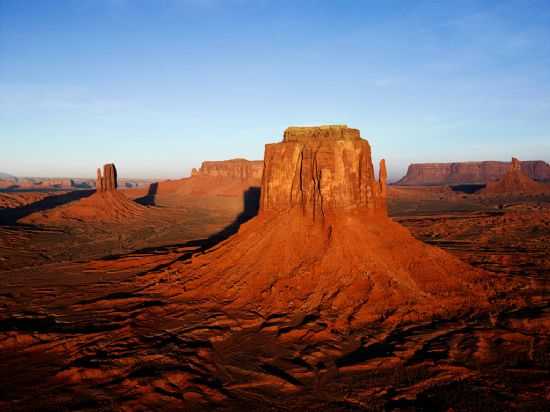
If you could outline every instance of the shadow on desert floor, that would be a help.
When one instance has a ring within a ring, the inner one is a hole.
[[[78,190],[59,195],[54,194],[36,202],[26,205],[11,209],[0,210],[0,225],[15,225],[19,219],[21,219],[31,214],[55,208],[62,205],[88,197],[95,193],[95,190]]]
[[[182,255],[178,260],[185,260],[198,251],[204,252],[220,243],[238,232],[240,226],[256,216],[259,212],[260,192],[260,188],[253,186],[246,190],[243,194],[243,208],[241,213],[228,225],[219,231],[206,238],[192,240],[187,242],[165,245],[157,247],[150,247],[137,250],[132,253],[137,254],[163,254],[175,249],[186,248],[195,248],[192,253]],[[118,259],[121,255],[111,255],[103,258],[103,260],[111,260]],[[149,193],[157,191],[150,188]],[[145,199],[148,195],[139,199]]]
[[[144,206],[154,206],[156,205],[155,200],[158,190],[159,183],[156,182],[149,185],[148,193],[144,196],[136,199],[134,200],[135,202]]]

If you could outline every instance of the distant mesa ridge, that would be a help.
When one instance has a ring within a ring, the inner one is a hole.
[[[199,169],[193,169],[191,175],[194,176],[206,176],[230,178],[236,178],[244,180],[251,179],[261,179],[263,170],[264,163],[263,160],[250,160],[238,158],[234,159],[219,161],[204,161]]]
[[[491,161],[483,161],[479,162],[430,163],[414,163],[408,166],[407,174],[395,184],[402,185],[442,185],[465,184],[485,184],[491,181],[497,180],[505,175],[510,167],[511,162]],[[529,177],[534,180],[543,181],[550,181],[550,165],[544,161],[540,160],[524,161],[519,162],[521,170]]]
[[[18,179],[14,176],[7,173],[1,172],[0,173],[0,180],[12,180],[14,181]]]
[[[0,173],[0,190],[11,190],[15,191],[28,190],[45,190],[43,191],[58,190],[92,189],[98,184],[98,179],[86,178],[72,178],[32,177],[17,177]],[[140,187],[149,184],[150,180],[146,179],[132,179],[124,178],[122,179],[117,179],[117,186],[128,188]]]

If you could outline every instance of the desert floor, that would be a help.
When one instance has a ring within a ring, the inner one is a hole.
[[[193,254],[204,253],[235,232],[240,224],[253,216],[254,209],[243,196],[189,196],[157,195],[153,202],[130,192],[126,194],[146,204],[144,211],[125,222],[91,224],[85,220],[46,224],[23,223],[29,215],[58,205],[34,194],[27,204],[19,198],[0,211],[0,373],[0,408],[7,411],[183,410],[357,411],[418,410],[495,411],[508,410],[547,411],[550,407],[550,199],[544,196],[510,199],[484,199],[477,195],[418,188],[390,190],[389,214],[421,240],[440,247],[475,266],[489,270],[518,287],[496,298],[490,311],[391,327],[375,325],[344,333],[329,327],[330,322],[318,313],[273,313],[267,317],[251,312],[228,312],[222,302],[182,300],[170,291]]]

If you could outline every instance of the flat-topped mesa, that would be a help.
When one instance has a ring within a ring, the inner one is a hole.
[[[486,184],[491,181],[495,181],[501,178],[507,173],[510,168],[510,162],[492,161],[484,161],[480,162],[431,163],[410,164],[408,168],[407,173],[397,184],[413,186],[418,185],[444,185],[467,184]],[[538,160],[532,161],[518,161],[520,169],[533,180],[544,181],[550,181],[550,165],[543,161]]]
[[[263,168],[263,161],[252,161],[245,159],[229,159],[231,160],[217,161],[204,161],[198,171],[195,169],[192,170],[192,176],[209,176],[231,178],[244,180],[251,179],[261,179]]]
[[[292,127],[285,130],[283,142],[265,145],[264,170],[262,182],[260,213],[299,208],[314,218],[342,210],[361,209],[386,214],[386,203],[380,183],[376,180],[371,157],[371,149],[369,143],[360,137],[359,130],[347,128],[347,126],[321,126],[317,127]]]
[[[96,192],[107,192],[116,191],[118,186],[117,173],[116,168],[114,164],[106,164],[103,168],[103,174],[102,176],[101,169],[97,168]]]
[[[359,130],[350,128],[346,125],[325,125],[327,126],[307,127],[288,127],[284,133],[284,142],[300,142],[307,141],[311,139],[326,140],[359,140],[361,139]]]

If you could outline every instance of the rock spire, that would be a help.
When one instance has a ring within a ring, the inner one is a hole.
[[[114,164],[106,164],[103,168],[103,176],[100,168],[97,169],[96,190],[98,192],[107,192],[116,191],[118,186],[117,176],[117,172],[116,168]]]
[[[387,171],[386,166],[385,159],[381,159],[380,161],[379,172],[379,187],[380,195],[384,198],[388,197],[387,196]]]

